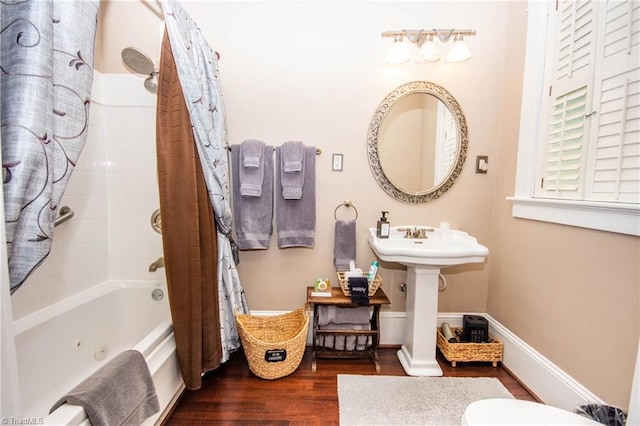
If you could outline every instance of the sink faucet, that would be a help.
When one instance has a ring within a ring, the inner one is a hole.
[[[433,228],[422,228],[414,227],[414,229],[408,228],[398,228],[399,231],[404,231],[405,233],[404,239],[405,238],[411,238],[424,239],[428,238],[427,233],[428,232],[430,232],[434,230]]]

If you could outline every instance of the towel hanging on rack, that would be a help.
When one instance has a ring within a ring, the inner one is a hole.
[[[358,216],[357,208],[347,199],[345,202],[337,206],[334,212],[335,225],[334,232],[334,264],[337,271],[349,270],[349,263],[356,260],[356,220]],[[337,210],[343,206],[354,208],[355,214],[355,219],[349,220],[337,220]]]
[[[276,184],[275,189],[276,218],[278,241],[278,248],[299,247],[314,247],[315,239],[316,210],[315,163],[316,149],[311,146],[304,146],[304,164],[303,187],[300,199],[286,199],[283,193],[283,186],[282,175],[287,174],[282,172],[281,146],[276,148],[276,169],[275,176]]]
[[[271,161],[271,156],[267,159],[263,153],[265,150],[265,143],[260,140],[245,140],[240,145],[239,174],[240,195],[247,197],[261,197],[263,188],[265,161]]]
[[[272,146],[263,145],[262,165],[263,169],[263,178],[260,197],[252,197],[242,196],[240,190],[240,171],[243,167],[240,157],[240,146],[235,145],[231,151],[232,193],[234,220],[237,237],[237,245],[240,250],[265,249],[269,248],[272,233],[273,211],[273,175]]]

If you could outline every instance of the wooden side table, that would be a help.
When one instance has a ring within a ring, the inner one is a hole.
[[[369,297],[369,306],[373,307],[373,312],[370,321],[371,330],[341,330],[319,329],[318,322],[318,307],[322,305],[331,305],[339,307],[354,307],[362,305],[353,304],[350,296],[345,296],[340,287],[333,287],[331,297],[324,297],[312,296],[315,287],[309,286],[307,290],[307,297],[306,302],[313,305],[314,317],[312,351],[312,371],[316,372],[316,362],[318,358],[369,358],[373,360],[377,373],[380,373],[377,350],[379,345],[380,335],[380,307],[384,304],[390,304],[390,301],[382,289],[378,289],[374,295]],[[345,341],[344,350],[340,350],[332,348],[327,348],[318,344],[318,337],[324,339],[332,335],[335,341],[337,336],[344,336]],[[347,350],[346,340],[348,336],[356,336],[356,342],[354,350]],[[356,349],[359,336],[364,336],[367,342],[362,350]]]

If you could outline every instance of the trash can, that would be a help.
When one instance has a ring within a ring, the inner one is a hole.
[[[625,426],[627,414],[622,409],[612,406],[592,403],[590,404],[584,404],[574,407],[574,413],[584,416],[605,425],[612,426]]]

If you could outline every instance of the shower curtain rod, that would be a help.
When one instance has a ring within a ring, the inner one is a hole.
[[[164,19],[163,13],[162,10],[162,6],[159,0],[154,0],[157,5],[159,9],[157,9],[153,6],[151,5],[149,1],[145,0],[140,0],[143,4],[146,7],[154,14],[162,20]]]

